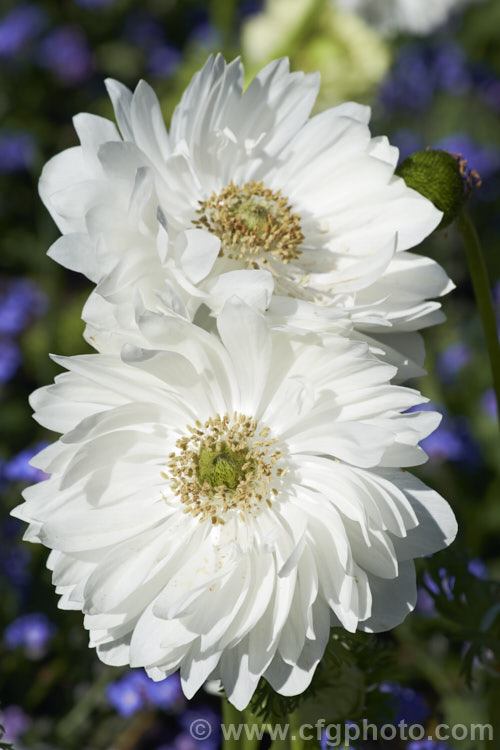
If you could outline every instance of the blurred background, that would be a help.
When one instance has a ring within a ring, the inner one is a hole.
[[[500,318],[500,0],[217,0],[47,0],[40,2],[1,0],[0,11],[0,491],[0,722],[6,730],[2,741],[19,749],[214,750],[219,747],[219,699],[203,691],[189,705],[183,698],[176,675],[154,685],[141,670],[106,668],[88,647],[80,613],[58,611],[43,547],[21,542],[22,525],[7,514],[19,501],[23,487],[44,478],[28,461],[51,437],[32,421],[27,394],[57,374],[47,352],[69,355],[85,352],[80,314],[90,283],[49,260],[44,253],[59,234],[37,195],[37,178],[46,159],[77,142],[70,119],[81,110],[112,117],[102,80],[112,75],[133,88],[142,76],[152,84],[161,100],[167,122],[188,81],[211,51],[223,51],[228,59],[242,54],[249,80],[269,59],[288,54],[293,69],[320,70],[323,83],[317,111],[352,98],[373,106],[372,134],[387,134],[403,157],[429,145],[462,154],[484,182],[471,200],[470,209],[484,245],[499,322]],[[450,501],[460,521],[460,538],[450,551],[420,562],[417,612],[390,635],[354,640],[338,693],[328,697],[328,721],[355,720],[376,713],[379,699],[395,719],[424,724],[430,735],[436,723],[493,723],[498,737],[490,744],[467,740],[439,744],[395,741],[363,746],[436,750],[500,747],[500,568],[500,447],[490,373],[460,238],[453,227],[430,238],[420,250],[441,262],[458,287],[443,303],[448,322],[426,332],[428,375],[417,384],[444,416],[440,428],[424,442],[431,459],[419,474]],[[213,723],[212,737],[198,742],[189,735],[189,723],[197,716]]]

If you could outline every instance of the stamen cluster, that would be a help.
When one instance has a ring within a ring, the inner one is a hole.
[[[283,456],[283,451],[271,449],[278,439],[269,438],[269,428],[264,427],[259,430],[256,420],[235,411],[232,418],[227,414],[210,418],[203,425],[200,421],[186,427],[189,435],[181,437],[176,444],[178,451],[170,453],[167,465],[168,471],[161,473],[169,482],[171,488],[186,506],[185,512],[197,517],[202,521],[210,518],[213,524],[225,524],[224,516],[231,510],[237,510],[243,521],[245,512],[251,513],[261,508],[264,502],[271,506],[271,495],[276,495],[278,491],[272,482],[286,473],[284,468],[275,466]]]
[[[243,261],[248,267],[257,268],[261,265],[270,266],[270,258],[286,264],[300,257],[300,246],[304,240],[299,215],[293,212],[287,198],[281,195],[281,191],[273,191],[265,187],[264,182],[256,182],[252,180],[239,187],[232,182],[219,193],[213,192],[208,200],[200,201],[198,211],[199,217],[193,222],[195,226],[209,231],[221,239],[221,254],[235,260]]]

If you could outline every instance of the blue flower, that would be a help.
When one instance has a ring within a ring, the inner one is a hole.
[[[470,168],[476,170],[480,175],[483,180],[488,178],[500,170],[500,149],[496,146],[489,144],[480,144],[475,141],[466,133],[455,133],[445,137],[435,143],[434,147],[458,154],[462,155],[467,161]]]
[[[394,723],[397,725],[400,721],[404,721],[408,724],[423,724],[429,715],[429,709],[425,700],[421,695],[411,688],[405,687],[394,681],[387,681],[380,684],[379,689],[381,693],[389,693],[391,696],[390,703],[395,711],[395,716]]]
[[[147,69],[154,76],[166,78],[173,76],[177,70],[181,62],[181,53],[174,47],[167,44],[163,44],[153,48],[149,54],[147,62]]]
[[[109,684],[106,689],[107,698],[115,710],[122,716],[127,717],[147,707],[169,708],[182,700],[182,693],[178,674],[174,674],[157,683],[151,680],[143,670],[131,670],[121,678]]]
[[[94,61],[85,35],[80,27],[63,26],[51,32],[43,39],[39,47],[38,60],[40,66],[51,71],[62,84],[73,85],[83,82],[91,76],[94,70]]]
[[[39,5],[25,3],[13,7],[0,21],[0,58],[11,58],[25,48],[42,29],[45,23],[45,13]]]
[[[113,4],[116,0],[74,0],[75,4],[76,4],[83,8],[91,10],[97,9],[109,6]]]
[[[498,417],[498,406],[496,394],[494,388],[489,388],[482,394],[481,399],[481,406],[484,412],[492,419],[496,421]]]
[[[26,278],[17,278],[12,280],[2,288],[0,286],[0,335],[7,336],[15,336],[22,332],[32,319],[43,314],[47,307],[47,298],[45,294],[34,281]],[[0,159],[1,157],[1,135],[0,137]]]
[[[462,342],[455,342],[446,348],[438,357],[436,365],[436,369],[439,377],[445,383],[453,382],[462,368],[471,360],[471,352],[468,346]]]
[[[424,740],[411,741],[406,745],[406,750],[451,750],[448,745],[442,742],[435,740],[424,739]]]
[[[31,552],[26,546],[22,546],[18,544],[12,547],[2,544],[0,551],[0,569],[3,575],[15,586],[21,588],[25,586],[29,579],[29,572],[28,568],[31,557]]]
[[[455,596],[454,588],[455,584],[455,577],[449,574],[446,569],[443,567],[438,570],[439,583],[432,578],[428,571],[424,571],[423,578],[426,587],[419,587],[416,610],[422,614],[427,615],[431,615],[435,614],[435,607],[434,600],[429,591],[436,596],[443,592],[448,601],[452,601]],[[488,579],[488,571],[484,562],[476,557],[468,561],[467,568],[469,573],[476,578],[481,579]]]
[[[385,109],[392,110],[402,109],[411,111],[420,110],[428,106],[432,100],[435,90],[435,83],[430,71],[429,64],[422,48],[417,45],[409,45],[402,48],[392,69],[382,84],[380,90],[381,102]]]
[[[4,647],[9,650],[20,648],[24,648],[30,658],[37,659],[43,657],[56,630],[55,626],[51,623],[45,614],[41,613],[32,613],[18,617],[5,628],[3,636]]]
[[[26,171],[32,166],[35,156],[35,142],[33,136],[26,132],[17,131],[10,129],[2,129],[0,132],[0,172],[7,174]]]
[[[141,671],[131,671],[122,678],[107,685],[106,690],[106,694],[110,703],[117,712],[124,717],[128,717],[145,707],[144,692],[144,678],[147,676]]]
[[[197,748],[204,748],[204,750],[217,750],[220,743],[220,725],[221,719],[220,715],[211,708],[206,706],[201,706],[195,709],[186,709],[178,718],[179,723],[186,733],[179,735],[175,738],[174,747],[178,750],[189,750]],[[207,723],[211,727],[210,735],[202,739],[194,739],[189,732],[192,724],[200,720]],[[190,740],[196,744],[190,744]]]
[[[22,361],[21,351],[16,342],[9,339],[0,337],[0,384],[3,384],[9,381],[13,376],[19,367]]]
[[[486,565],[481,559],[477,558],[472,558],[468,563],[467,567],[470,574],[479,579],[483,580],[487,580],[489,576],[488,570]]]
[[[455,42],[449,41],[434,48],[431,55],[430,67],[435,79],[437,85],[444,90],[457,95],[465,92],[471,84],[471,75],[468,69],[465,51],[460,45]]]
[[[31,466],[30,462],[32,458],[49,444],[47,441],[42,441],[23,450],[6,462],[4,469],[4,477],[9,481],[18,481],[30,483],[38,482],[48,478],[50,476],[39,469]]]
[[[21,735],[28,730],[32,723],[30,718],[19,705],[13,705],[0,708],[0,723],[4,728],[5,732],[2,738],[3,741],[13,743],[18,741]]]

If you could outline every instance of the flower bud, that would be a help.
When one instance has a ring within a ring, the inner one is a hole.
[[[438,228],[444,228],[455,220],[474,188],[480,186],[480,179],[478,174],[468,168],[466,160],[460,155],[440,150],[426,150],[416,152],[405,159],[396,170],[396,174],[404,179],[405,183],[411,188],[417,191],[430,200],[444,215]]]

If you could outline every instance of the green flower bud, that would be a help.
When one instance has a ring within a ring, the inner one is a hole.
[[[415,190],[431,201],[444,215],[438,228],[443,228],[454,222],[474,188],[480,186],[480,179],[478,174],[468,168],[466,160],[460,155],[452,154],[445,151],[428,149],[424,151],[418,151],[406,158],[396,169],[396,174],[404,179],[407,186]]]

